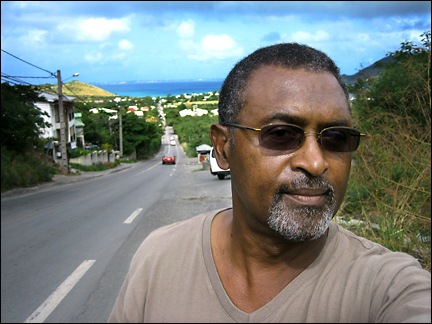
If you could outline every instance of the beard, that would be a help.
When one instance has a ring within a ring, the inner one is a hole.
[[[293,181],[290,186],[282,185],[276,192],[273,198],[273,201],[269,209],[269,216],[267,222],[270,228],[287,239],[296,242],[312,241],[322,236],[327,230],[334,215],[336,207],[335,196],[335,191],[332,185],[324,180],[318,178],[310,179],[306,177],[302,177]],[[297,188],[324,188],[327,190],[325,194],[325,204],[317,206],[304,206],[287,204],[283,199],[284,194],[290,189],[292,190]]]

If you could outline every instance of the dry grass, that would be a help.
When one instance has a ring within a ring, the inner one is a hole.
[[[338,216],[362,220],[363,224],[349,229],[357,234],[376,242],[394,251],[406,252],[417,258],[425,269],[431,270],[430,242],[431,238],[431,127],[419,127],[411,118],[397,116],[390,113],[375,113],[358,121],[359,128],[368,128],[369,135],[362,143],[355,155],[346,198]]]

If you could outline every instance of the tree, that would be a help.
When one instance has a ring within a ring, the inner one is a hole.
[[[414,119],[416,123],[430,128],[431,124],[431,100],[430,77],[431,51],[431,31],[422,34],[422,45],[417,45],[408,41],[403,42],[400,49],[394,52],[391,52],[387,55],[393,58],[389,63],[381,63],[378,67],[384,68],[378,78],[358,81],[354,86],[350,87],[350,92],[356,95],[357,101],[361,106],[367,105],[372,112],[386,112],[395,114],[404,117],[408,116]]]
[[[161,143],[161,137],[163,133],[162,129],[156,123],[150,122],[146,122],[145,119],[137,117],[134,113],[123,114],[123,136],[124,154],[131,154],[136,151],[138,159],[146,158],[157,152],[159,150]]]
[[[17,152],[25,152],[28,148],[32,148],[37,141],[44,128],[50,126],[49,122],[45,122],[43,116],[50,116],[33,104],[39,100],[37,92],[38,88],[34,89],[30,86],[20,85],[11,85],[5,82],[1,84],[1,118],[2,122],[1,133],[1,145],[6,147],[10,150]]]

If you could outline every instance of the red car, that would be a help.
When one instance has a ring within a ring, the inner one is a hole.
[[[176,157],[173,155],[169,154],[165,154],[162,158],[162,164],[169,163],[175,164],[176,162]]]

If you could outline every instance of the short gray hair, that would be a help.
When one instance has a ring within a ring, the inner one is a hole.
[[[271,65],[283,67],[290,69],[303,69],[307,71],[318,72],[329,72],[334,75],[344,92],[347,99],[348,106],[351,113],[351,109],[348,90],[340,74],[340,70],[333,61],[324,53],[308,46],[295,43],[283,43],[261,48],[257,50],[237,63],[228,75],[223,84],[220,92],[218,109],[219,117],[219,123],[223,125],[227,123],[235,123],[238,115],[240,111],[246,103],[245,92],[249,78],[254,71],[263,66],[267,66]]]

